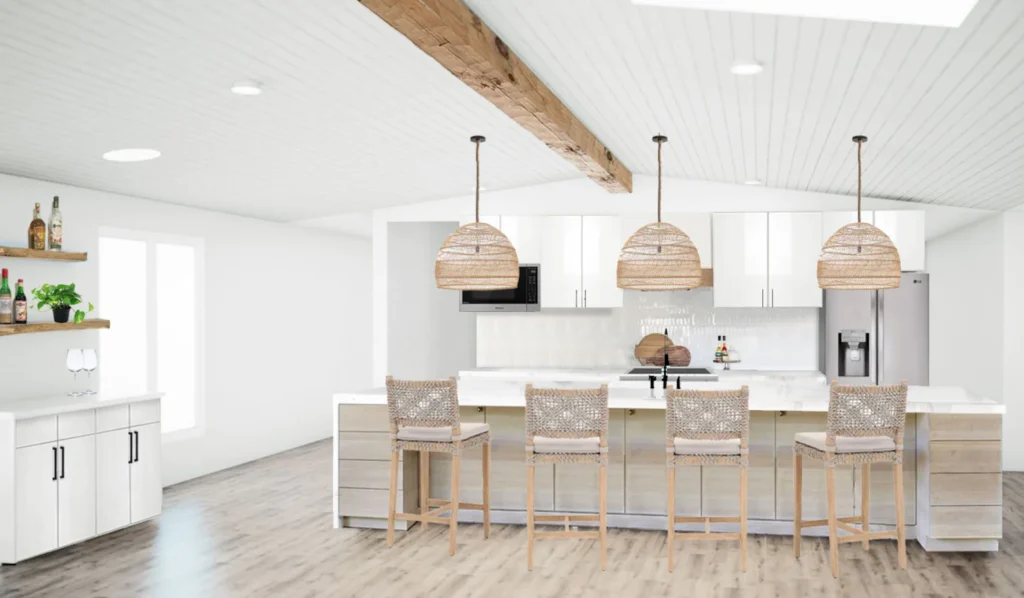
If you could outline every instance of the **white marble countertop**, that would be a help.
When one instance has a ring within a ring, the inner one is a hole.
[[[592,386],[596,383],[609,383],[609,409],[664,409],[663,390],[650,391],[647,382],[622,382],[617,380],[622,371],[605,369],[583,370],[476,370],[459,373],[459,403],[468,407],[524,407],[524,387],[527,382],[566,388]],[[777,372],[732,370],[727,372],[719,372],[720,380],[716,382],[683,382],[683,388],[700,389],[730,389],[745,384],[750,388],[750,411],[827,412],[829,392],[825,377],[819,372]],[[907,413],[1000,414],[1006,413],[1004,405],[987,398],[975,397],[958,387],[909,386]],[[382,387],[358,392],[339,393],[334,395],[334,404],[386,404],[386,390]]]
[[[112,395],[102,393],[95,395],[73,397],[64,395],[60,396],[42,397],[34,399],[24,399],[8,402],[0,402],[0,417],[18,419],[26,419],[30,418],[112,406],[162,398],[164,393],[155,392],[135,395]]]

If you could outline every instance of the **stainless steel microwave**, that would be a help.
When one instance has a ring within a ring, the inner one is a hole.
[[[461,298],[460,311],[465,312],[533,312],[540,311],[540,287],[539,264],[520,264],[519,269],[520,273],[518,286],[514,289],[490,291],[461,291]]]

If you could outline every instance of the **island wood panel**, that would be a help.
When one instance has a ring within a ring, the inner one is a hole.
[[[477,447],[464,450],[461,457],[459,484],[459,502],[482,504],[482,447]],[[451,470],[452,458],[450,453],[432,452],[430,456],[429,476],[431,498],[448,500],[451,496]],[[486,417],[484,407],[460,407],[460,422],[465,423],[485,423]]]
[[[947,441],[960,440],[965,441],[994,440],[1001,440],[1002,434],[1002,415],[998,414],[957,415],[951,414],[930,414],[929,419],[929,437],[931,441]]]
[[[1002,473],[939,473],[930,475],[930,501],[932,506],[997,506],[1002,504]]]
[[[389,489],[339,488],[339,514],[343,517],[354,517],[379,519],[381,524],[385,524],[388,516]],[[418,513],[418,495],[414,489],[414,485],[410,484],[409,491],[398,490],[396,504],[396,511],[403,513]],[[416,467],[411,458],[407,463],[411,470],[406,469],[406,477],[410,480],[415,479]],[[403,524],[409,523],[403,520]]]
[[[555,512],[578,512],[597,513],[599,509],[599,466],[595,464],[567,463],[554,465]],[[625,506],[625,410],[609,410],[609,433],[608,444],[609,462],[607,476],[607,513],[624,513]]]
[[[525,422],[525,410],[521,407],[502,408],[488,407],[486,411],[486,420],[490,427],[492,438],[490,499],[491,497],[491,509],[525,511],[526,505]],[[535,465],[535,509],[539,511],[551,511],[554,507],[554,485],[553,464]]]
[[[1002,529],[1003,511],[1002,506],[933,506],[930,510],[930,530],[929,537],[939,539],[1000,539],[1002,535]]]
[[[339,459],[371,460],[384,462],[384,467],[388,469],[391,456],[391,441],[389,432],[338,432],[338,451]],[[405,458],[404,453],[409,451],[402,451],[399,455],[400,460]],[[411,453],[414,458],[415,453]]]
[[[775,460],[775,412],[750,412],[750,421],[748,487],[748,519],[775,519]],[[739,516],[739,468],[728,466],[704,466],[702,474],[702,514],[706,516]]]
[[[665,412],[661,410],[635,410],[626,412],[625,421],[625,512],[631,514],[667,515],[667,462],[665,424]],[[676,514],[680,516],[697,516],[701,514],[701,468],[696,466],[676,468]]]
[[[931,458],[930,467],[930,473],[1000,473],[1002,469],[1001,441],[937,441],[931,440],[929,449]]]
[[[776,520],[793,520],[794,509],[793,447],[795,434],[802,432],[824,432],[826,428],[827,413],[791,412],[778,412],[776,419]],[[802,520],[822,519],[828,517],[827,506],[826,477],[823,462],[804,457],[803,462],[802,507]],[[854,470],[852,466],[841,466],[836,469],[836,512],[839,517],[854,516]]]
[[[386,461],[364,460],[354,460],[340,459],[338,463],[338,471],[339,487],[350,488],[375,489],[389,490],[390,478],[390,463]],[[405,476],[409,464],[417,453],[410,453],[410,458],[402,461],[403,466],[399,467],[398,478],[398,488],[404,488]]]
[[[339,431],[380,432],[390,432],[390,426],[387,405],[339,405]]]
[[[870,491],[870,523],[896,525],[896,518],[893,473],[893,465],[888,463],[873,463],[870,467],[871,486]],[[916,445],[917,425],[915,414],[908,414],[904,433],[903,470],[904,509],[906,525],[916,525],[917,515],[917,449]],[[854,487],[855,509],[858,514],[861,510],[861,468],[857,465],[854,477]]]

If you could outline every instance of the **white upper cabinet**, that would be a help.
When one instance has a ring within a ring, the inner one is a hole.
[[[542,241],[540,250],[541,278],[541,309],[552,308],[570,308],[582,306],[582,222],[580,216],[549,216],[539,218],[539,228]]]
[[[772,307],[822,307],[822,292],[817,283],[817,263],[821,248],[822,212],[806,213],[796,212],[790,213],[779,212],[768,214],[768,272],[769,288],[764,305]]]
[[[768,281],[768,213],[726,213],[713,216],[714,286],[714,302],[716,307],[767,307]]]
[[[890,237],[900,254],[901,266],[901,271],[921,271],[925,269],[925,213],[921,211],[875,211],[874,216],[874,224]]]
[[[502,216],[500,228],[515,248],[521,264],[536,264],[542,262],[543,235],[543,217],[531,216]]]
[[[613,216],[583,216],[582,221],[582,289],[581,306],[588,308],[608,308],[621,307],[623,303],[622,290],[617,287],[617,264],[622,246],[620,218]]]

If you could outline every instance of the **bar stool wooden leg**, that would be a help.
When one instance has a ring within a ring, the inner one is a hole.
[[[793,539],[794,543],[793,547],[794,557],[799,560],[800,556],[802,529],[802,475],[803,471],[802,462],[802,457],[799,453],[794,453],[793,465],[794,485],[794,526]]]
[[[532,571],[533,567],[534,539],[534,498],[535,468],[531,465],[527,465],[527,520],[528,542],[528,570]]]
[[[489,539],[490,529],[490,502],[489,498],[490,490],[490,455],[491,451],[490,440],[483,445],[483,515],[484,537]]]
[[[903,483],[903,468],[902,464],[896,463],[893,468],[895,494],[897,527],[898,555],[899,568],[906,569],[907,565],[905,527],[905,521]]]
[[[429,510],[429,452],[421,450],[419,453],[419,474],[420,511],[423,515],[427,514]],[[424,530],[428,527],[428,522],[422,520],[421,525]]]
[[[861,500],[862,504],[862,523],[861,527],[864,532],[869,532],[870,526],[870,463],[864,463],[861,467],[861,471],[862,496]],[[866,537],[862,543],[864,550],[869,550],[869,541]]]
[[[675,524],[675,467],[671,465],[668,469],[668,490],[667,513],[667,528],[668,532],[667,539],[668,561],[668,569],[671,573],[674,569],[674,546]]]
[[[454,556],[456,549],[456,540],[458,516],[459,498],[459,478],[461,459],[460,454],[454,454],[452,458],[451,485],[451,499],[450,520],[449,524],[450,530],[450,556]]]
[[[742,571],[746,572],[747,554],[747,505],[748,483],[748,467],[740,467],[740,529],[741,557]]]
[[[838,547],[837,526],[835,492],[835,467],[826,465],[826,479],[828,512],[830,561],[833,577],[838,577]]]
[[[599,514],[600,536],[601,564],[602,571],[606,570],[607,560],[606,546],[607,528],[606,522],[607,508],[607,466],[602,464],[600,468],[599,499]]]
[[[398,468],[398,451],[391,451],[389,496],[388,515],[387,545],[390,549],[394,542],[394,533],[396,514],[397,486]]]

